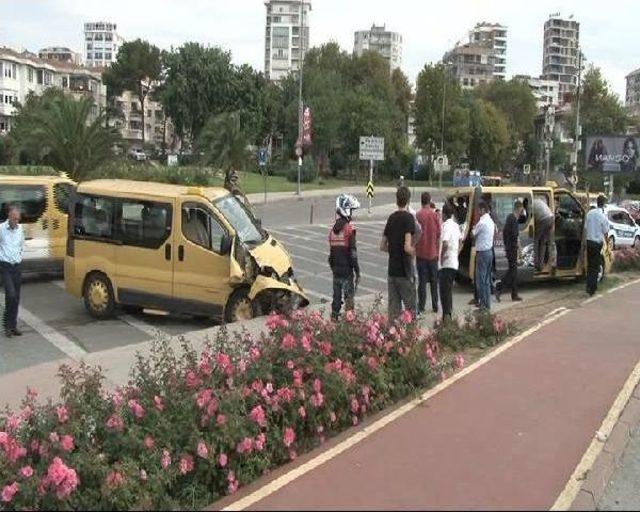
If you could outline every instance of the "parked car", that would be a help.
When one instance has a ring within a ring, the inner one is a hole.
[[[607,205],[604,210],[610,225],[610,230],[608,235],[610,244],[613,248],[628,247],[640,248],[640,227],[625,208],[613,205]]]
[[[129,151],[129,157],[134,160],[139,161],[145,161],[147,160],[147,156],[145,152],[142,149],[138,148],[134,148]]]
[[[640,201],[625,200],[620,203],[621,207],[626,209],[637,224],[640,225]]]

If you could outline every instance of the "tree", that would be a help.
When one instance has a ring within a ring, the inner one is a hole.
[[[15,126],[11,133],[20,151],[26,152],[33,163],[50,165],[58,170],[67,172],[73,180],[80,181],[85,178],[88,174],[113,156],[113,148],[118,139],[117,133],[113,129],[104,126],[104,112],[95,113],[95,105],[90,98],[74,99],[59,91],[51,90],[40,97],[30,94],[24,106],[19,105],[15,120]]]
[[[624,134],[627,126],[627,114],[617,95],[611,91],[608,83],[602,76],[600,69],[594,66],[590,66],[582,77],[580,122],[582,126],[582,136],[602,134]],[[575,126],[575,119],[576,113],[574,104],[571,120],[572,133]]]
[[[508,151],[510,140],[507,118],[491,103],[480,99],[474,99],[469,109],[470,115],[470,135],[468,155],[472,168],[490,172],[501,169],[508,156]]]
[[[416,136],[419,147],[428,152],[442,145],[443,111],[443,98],[445,103],[444,124],[444,150],[448,155],[450,160],[462,157],[468,147],[469,135],[469,113],[464,103],[463,93],[458,83],[445,68],[442,64],[430,65],[425,66],[418,76],[416,86],[415,109],[415,122]]]
[[[241,124],[242,112],[237,112],[220,114],[212,116],[203,129],[197,144],[198,150],[204,153],[203,164],[212,165],[225,171],[233,169],[244,170],[249,160],[248,150],[249,136]]]
[[[128,90],[133,92],[140,102],[142,123],[142,141],[145,142],[145,100],[160,77],[161,71],[160,50],[146,41],[138,40],[123,43],[118,52],[116,61],[104,73],[105,83],[116,91]]]
[[[163,67],[163,83],[158,92],[158,97],[162,104],[166,114],[171,117],[178,136],[182,139],[188,137],[193,141],[197,141],[205,125],[212,115],[230,111],[237,107],[238,95],[234,91],[235,70],[231,63],[231,54],[216,47],[206,47],[198,43],[190,42],[171,52],[164,52],[162,57]]]

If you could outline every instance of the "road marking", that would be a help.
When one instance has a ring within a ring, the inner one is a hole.
[[[487,363],[502,353],[542,328],[567,314],[570,310],[563,308],[558,308],[552,312],[542,321],[506,342],[482,358],[426,392],[419,397],[396,409],[387,415],[362,429],[335,446],[285,474],[277,478],[263,487],[229,505],[221,510],[228,511],[243,510],[264,499],[300,477],[334,458],[399,418],[410,412],[421,404]]]
[[[570,509],[582,487],[584,475],[590,471],[604,447],[604,443],[594,437],[592,441],[560,494],[551,509],[557,511]],[[626,381],[608,413],[598,431],[608,438],[612,431],[636,387],[640,382],[640,360]],[[609,294],[640,282],[640,278],[613,288],[605,293]],[[594,297],[583,302],[586,304],[593,301]]]
[[[330,277],[323,272],[319,273],[313,273],[298,269],[296,272],[302,276],[319,278],[326,281],[333,282],[333,276]],[[357,287],[359,289],[367,291],[372,294],[379,293],[379,291],[365,286],[361,284]],[[313,263],[317,263],[317,261],[297,255],[294,255],[293,260],[299,259]],[[380,279],[366,274],[361,273],[361,277],[376,280]],[[385,283],[387,281],[382,281]]]
[[[72,359],[79,361],[89,353],[86,350],[63,334],[48,325],[28,310],[20,306],[19,317],[28,325],[58,349]],[[0,291],[0,300],[4,300],[5,294]]]

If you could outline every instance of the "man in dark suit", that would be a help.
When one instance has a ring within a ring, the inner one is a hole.
[[[513,212],[507,217],[503,231],[503,239],[504,247],[508,263],[508,269],[496,287],[495,296],[499,303],[501,294],[505,289],[510,289],[513,302],[523,300],[518,296],[517,279],[517,274],[519,243],[519,221],[524,210],[523,203],[518,199],[514,204]]]

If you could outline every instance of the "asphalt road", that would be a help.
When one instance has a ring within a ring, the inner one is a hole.
[[[61,277],[51,278],[41,276],[27,280],[23,283],[20,319],[20,327],[24,333],[23,337],[6,339],[0,335],[0,375],[67,356],[81,358],[84,354],[97,352],[149,340],[159,331],[174,336],[210,327],[212,322],[183,317],[120,313],[116,318],[97,322],[86,313],[82,301],[66,294]],[[326,303],[328,309],[332,287],[331,273],[327,263],[327,233],[333,218],[334,199],[330,197],[299,200],[286,200],[265,205],[255,205],[258,214],[263,220],[263,225],[285,244],[292,254],[295,270],[312,303]],[[366,203],[357,218],[358,240],[362,274],[357,300],[374,299],[378,293],[386,296],[386,256],[378,248],[386,217],[393,209],[393,194],[388,194],[375,199],[371,217],[367,214]],[[460,312],[465,308],[470,297],[470,288],[457,287],[454,298],[454,308]],[[523,292],[525,298],[542,293],[544,289],[537,286]],[[314,210],[314,223],[310,225],[310,212],[312,203]],[[4,298],[0,296],[0,303],[4,304]]]

